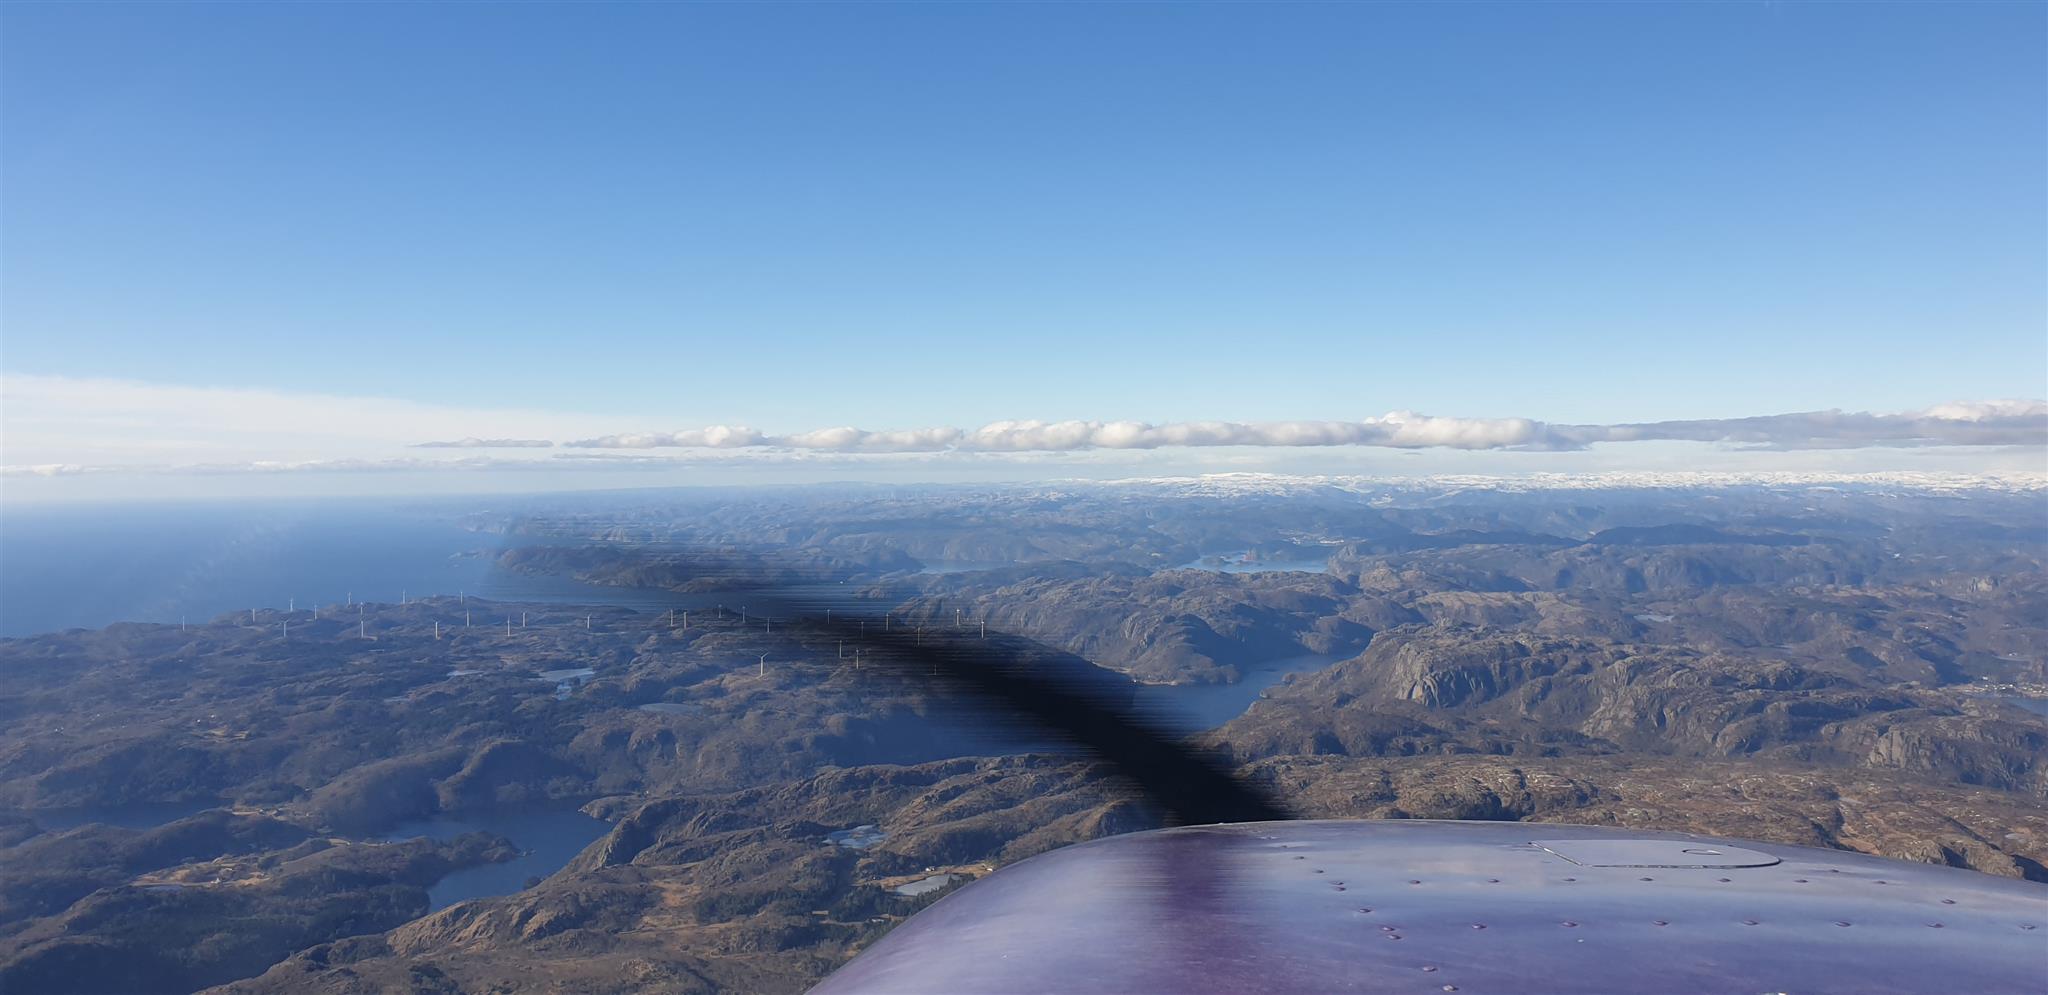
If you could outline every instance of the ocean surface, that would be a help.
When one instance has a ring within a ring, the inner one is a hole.
[[[342,502],[243,502],[8,508],[0,517],[0,637],[132,621],[175,624],[182,618],[196,622],[247,609],[339,604],[349,599],[396,603],[403,597],[468,594],[494,599],[556,602],[668,604],[658,594],[602,588],[565,578],[525,575],[498,568],[495,556],[511,545],[532,545],[542,540],[467,531],[457,524],[456,515],[474,508],[357,501]]]

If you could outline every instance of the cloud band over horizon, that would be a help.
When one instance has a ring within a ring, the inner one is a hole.
[[[425,442],[412,444],[411,448],[467,449],[496,448],[549,448],[555,445],[553,441],[542,439],[482,439],[475,437],[466,437],[458,440]]]
[[[630,432],[645,416],[602,415],[535,408],[473,407],[395,399],[0,372],[0,473],[13,478],[128,472],[268,476],[305,471],[347,472],[562,467],[874,465],[879,461],[933,468],[1122,462],[1201,472],[1313,461],[1354,467],[1374,462],[1369,453],[1412,456],[1431,451],[1435,462],[1469,468],[1492,452],[1564,467],[1577,452],[1605,467],[1648,465],[1675,458],[1658,446],[1703,445],[1752,462],[1757,454],[1804,452],[1807,465],[1823,461],[1822,451],[1952,453],[1983,465],[2034,465],[2048,458],[2048,401],[2030,400],[1961,402],[1901,413],[1814,411],[1731,418],[1580,424],[1552,423],[1529,418],[1464,418],[1400,412],[1354,421],[998,421],[972,429],[945,427],[880,430],[840,427],[781,434],[742,426],[714,426],[662,432]],[[1653,443],[1639,450],[1618,443]]]
[[[1002,421],[971,430],[951,428],[873,431],[847,426],[779,436],[742,426],[717,426],[679,431],[605,435],[561,443],[571,449],[754,448],[853,453],[1008,452],[1075,452],[1100,449],[1143,450],[1176,447],[1314,447],[1359,446],[1404,449],[1575,451],[1600,443],[1659,441],[1707,442],[1768,449],[1833,449],[1871,447],[2048,445],[2048,402],[2018,400],[1949,403],[1920,411],[1890,414],[1830,410],[1746,417],[1595,425],[1550,423],[1524,418],[1462,418],[1398,412],[1358,421],[1292,421],[1252,423],[1204,421],[1157,424],[1135,421]]]

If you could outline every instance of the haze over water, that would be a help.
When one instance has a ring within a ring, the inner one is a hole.
[[[246,610],[340,604],[347,600],[382,602],[462,593],[493,600],[624,606],[657,612],[672,607],[709,611],[720,601],[735,609],[746,600],[728,593],[687,594],[589,584],[566,576],[518,573],[498,566],[496,557],[507,547],[550,543],[546,536],[505,536],[462,528],[456,516],[477,510],[475,503],[357,501],[173,503],[93,508],[34,507],[12,510],[0,520],[0,636],[23,636],[75,627],[98,627],[120,622],[195,623]],[[1231,685],[1147,686],[1137,689],[1146,709],[1173,728],[1191,732],[1213,728],[1244,712],[1265,690],[1291,674],[1319,670],[1335,658],[1313,655],[1245,664],[1243,680]],[[861,608],[842,587],[807,585],[776,591],[812,610]],[[1196,564],[1235,573],[1271,569],[1321,570],[1319,562]],[[956,572],[1011,564],[933,563],[926,572]]]
[[[459,528],[450,507],[355,500],[329,501],[186,503],[123,506],[11,508],[0,520],[0,635],[19,636],[74,627],[98,627],[117,622],[199,623],[226,613],[258,608],[339,604],[350,598],[375,602],[462,593],[493,599],[633,604],[633,592],[595,587],[564,578],[525,575],[498,568],[495,557],[507,545],[503,537]],[[519,537],[522,546],[543,543],[540,537]]]

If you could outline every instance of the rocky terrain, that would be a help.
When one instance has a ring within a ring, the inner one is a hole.
[[[226,992],[364,992],[400,990],[605,992],[621,985],[660,991],[799,991],[929,899],[892,896],[885,886],[943,871],[967,880],[1051,847],[1159,825],[1140,802],[1115,797],[1084,765],[1015,758],[829,772],[796,784],[729,795],[644,804],[566,869],[518,896],[459,905],[385,934],[315,947]],[[1290,756],[1250,765],[1245,774],[1283,789],[1302,817],[1506,819],[1687,830],[1859,851],[2040,879],[2048,852],[2048,810],[1996,791],[1903,785],[1885,777],[1783,765],[1447,757],[1380,760]],[[865,851],[819,844],[828,829],[869,822],[887,836]]]
[[[870,620],[1030,654],[1033,666],[1102,688],[1264,686],[1269,662],[1312,654],[1334,662],[1265,687],[1245,713],[1195,739],[1304,816],[1558,821],[1692,831],[1843,848],[2048,881],[2048,719],[2015,703],[2048,692],[2048,525],[2040,492],[1827,487],[1525,492],[1338,487],[1192,489],[1165,484],[1071,489],[860,489],[545,500],[469,523],[535,543],[505,553],[502,565],[672,596],[690,615],[456,598],[233,615],[192,626],[127,624],[0,641],[0,812],[0,963],[8,991],[184,991],[219,983],[238,991],[797,991],[948,888],[1050,847],[1160,825],[1160,813],[1101,768],[924,676],[863,662],[858,648],[739,608],[752,586],[802,584]],[[507,858],[521,839],[383,840],[396,823],[522,807],[579,807],[611,824],[600,840],[526,889],[429,912],[426,890],[454,870]],[[46,828],[47,815],[152,805],[221,809],[144,828]],[[1269,561],[1324,569],[1255,570]]]
[[[2048,799],[2048,724],[2013,707],[1861,678],[1853,661],[1832,669],[1796,659],[1757,660],[1720,652],[1600,638],[1546,636],[1468,628],[1411,627],[1384,633],[1366,653],[1289,684],[1215,735],[1240,761],[1291,755],[1411,755],[1425,753],[1490,753],[1527,756],[1624,753],[1637,756],[1750,757],[1901,771],[1950,783],[1991,786]]]
[[[98,992],[189,991],[252,974],[292,952],[319,942],[396,927],[428,911],[427,885],[457,868],[511,856],[510,843],[481,833],[444,843],[421,839],[385,844],[321,838],[293,824],[265,817],[214,811],[144,832],[90,825],[64,833],[34,833],[0,852],[0,989],[21,992],[62,991]]]
[[[1131,567],[1113,566],[1066,577],[1051,569],[1016,568],[947,577],[920,585],[918,594],[902,602],[901,612],[912,621],[944,627],[960,616],[1053,645],[1147,683],[1234,683],[1248,663],[1297,655],[1355,652],[1368,644],[1377,628],[1415,617],[1393,604],[1364,596],[1352,585],[1328,575],[1304,573],[1227,574],[1203,570],[1141,571]]]
[[[656,991],[796,991],[938,895],[894,895],[892,888],[943,873],[964,881],[1053,846],[1158,825],[1137,802],[1119,798],[1084,766],[1035,758],[1004,758],[829,771],[800,781],[731,794],[634,803],[609,834],[563,870],[530,890],[496,901],[464,903],[379,937],[315,947],[230,991],[387,991],[412,985],[423,967],[457,990],[617,991],[622,982]],[[886,837],[864,848],[824,844],[828,831],[875,824]]]

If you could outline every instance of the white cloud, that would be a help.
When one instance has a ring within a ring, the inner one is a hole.
[[[937,452],[1008,452],[1242,446],[1269,447],[1358,446],[1482,449],[1514,447],[1556,448],[1542,424],[1524,419],[1475,419],[1434,417],[1404,411],[1356,422],[1335,421],[1247,423],[1211,421],[1155,424],[1133,421],[998,421],[973,430],[944,427],[874,432],[848,426],[777,436],[746,427],[720,426],[681,431],[616,434],[566,442],[567,447],[593,449],[706,448],[770,447],[783,449],[886,453]]]
[[[659,448],[740,448],[771,445],[773,437],[744,426],[713,426],[685,431],[615,434],[565,443],[568,447],[609,449],[616,448],[638,449]]]
[[[50,463],[48,464],[14,464],[0,465],[0,475],[30,477],[49,477],[72,476],[101,471],[106,468],[76,464]]]

